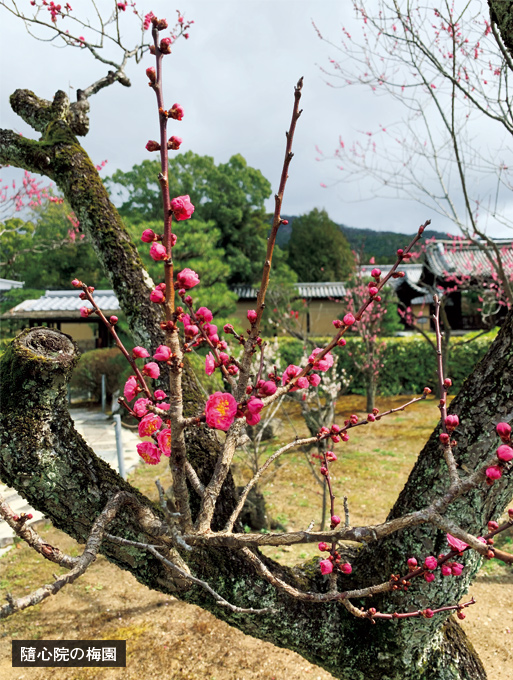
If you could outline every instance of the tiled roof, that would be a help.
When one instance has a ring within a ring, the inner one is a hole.
[[[9,290],[13,288],[19,288],[23,287],[24,283],[25,282],[23,282],[1,278],[0,279],[0,290]]]
[[[463,276],[480,277],[490,277],[494,269],[485,253],[476,245],[467,241],[450,241],[440,240],[427,244],[426,251],[427,267],[438,277],[445,277],[448,273],[459,277]],[[503,239],[494,241],[500,252],[502,261],[507,269],[513,268],[513,244],[511,240]]]
[[[26,300],[7,312],[4,316],[24,318],[44,318],[50,315],[57,316],[62,315],[66,317],[80,317],[79,311],[81,307],[85,306],[91,308],[90,302],[79,299],[80,290],[72,290],[70,291],[46,291],[44,295],[37,299]],[[112,290],[94,290],[94,297],[99,307],[105,312],[110,313],[121,310],[117,298]]]
[[[312,282],[310,283],[295,283],[293,285],[297,292],[298,297],[313,299],[329,299],[333,298],[337,299],[345,297],[347,293],[344,283],[340,282]],[[239,299],[257,299],[258,289],[250,286],[239,285],[234,287],[233,290],[237,295]]]

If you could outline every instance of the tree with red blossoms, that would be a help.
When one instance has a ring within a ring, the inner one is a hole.
[[[355,313],[346,310],[330,341],[309,355],[306,367],[288,366],[280,376],[254,376],[251,371],[253,356],[262,344],[260,330],[292,150],[302,88],[298,81],[256,308],[240,328],[220,327],[201,301],[201,272],[175,272],[172,253],[188,236],[174,216],[172,199],[190,200],[169,195],[167,171],[168,139],[179,130],[181,111],[169,103],[162,69],[169,61],[169,32],[166,20],[150,16],[155,72],[146,75],[157,99],[158,138],[165,223],[154,240],[166,249],[161,282],[149,281],[135,249],[92,164],[76,137],[89,127],[82,110],[80,126],[65,94],[59,92],[52,104],[20,90],[13,99],[15,108],[43,137],[43,141],[21,138],[11,130],[0,130],[0,161],[49,176],[61,189],[94,245],[128,320],[138,350],[129,353],[116,335],[117,317],[107,319],[96,304],[93,287],[77,279],[72,282],[84,303],[83,316],[97,315],[105,325],[133,370],[121,403],[137,417],[144,441],[139,454],[148,463],[169,454],[175,512],[171,512],[162,491],[160,508],[96,456],[74,429],[67,407],[66,388],[77,356],[71,338],[51,329],[26,329],[10,344],[1,360],[0,476],[60,528],[86,544],[83,554],[74,558],[47,544],[2,502],[0,514],[41,555],[70,570],[25,597],[11,597],[0,609],[3,618],[46,598],[83,574],[99,552],[152,588],[195,603],[250,634],[297,651],[340,678],[479,679],[487,675],[452,613],[461,618],[475,601],[465,595],[482,559],[513,561],[513,556],[494,546],[494,536],[511,526],[513,510],[500,520],[513,492],[511,435],[513,343],[513,313],[509,313],[498,336],[447,411],[447,394],[452,386],[441,362],[439,319],[436,313],[440,422],[423,449],[406,484],[385,522],[371,526],[354,526],[332,492],[332,471],[343,468],[344,442],[356,427],[379,427],[379,420],[393,415],[393,410],[379,412],[374,422],[351,415],[343,425],[323,428],[313,437],[294,440],[277,448],[238,497],[229,468],[247,425],[285,393],[309,389],[311,377],[331,365],[331,353],[353,325],[359,323],[376,296],[401,267],[401,256]],[[322,439],[330,443],[318,471],[326,478],[330,497],[330,530],[264,534],[243,532],[238,519],[249,491],[272,462],[295,447]],[[225,380],[226,391],[208,396],[207,405],[188,365],[187,354],[198,345],[212,353],[206,368],[219,370]],[[317,543],[320,556],[291,570],[260,554],[259,545],[284,546],[298,543]],[[224,334],[232,335],[244,350],[240,361],[228,353]],[[425,222],[402,254],[410,254],[422,237]],[[401,409],[425,397],[425,393],[402,405]],[[369,452],[369,464],[379,464]]]

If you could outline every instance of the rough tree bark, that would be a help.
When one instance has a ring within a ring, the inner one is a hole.
[[[239,551],[227,548],[198,548],[180,556],[170,547],[171,558],[211,585],[225,598],[241,607],[274,607],[274,613],[260,616],[230,612],[218,606],[204,590],[178,579],[147,553],[105,541],[102,554],[148,586],[197,604],[251,635],[293,650],[340,678],[355,680],[477,680],[487,675],[457,622],[451,618],[415,619],[392,623],[380,621],[375,625],[351,617],[342,605],[297,602],[258,576]],[[18,336],[6,352],[1,362],[0,479],[13,487],[63,531],[84,543],[95,518],[118,490],[132,490],[135,502],[117,517],[110,532],[129,539],[151,542],[158,537],[168,543],[159,508],[136,491],[98,458],[75,431],[66,406],[66,387],[77,355],[74,345],[66,335],[47,329],[33,329]],[[61,188],[93,245],[124,310],[137,343],[154,348],[162,342],[158,307],[149,303],[150,280],[92,164],[68,126],[64,116],[45,124],[41,141],[28,140],[8,131],[0,131],[0,161],[49,176]],[[491,455],[497,443],[493,428],[498,421],[512,419],[513,316],[511,312],[492,347],[463,387],[450,409],[461,417],[457,459],[462,469],[473,469]],[[403,572],[406,556],[433,554],[447,549],[443,533],[422,526],[380,542],[371,542],[351,556],[354,572],[340,583],[341,590],[388,579],[391,573]],[[421,507],[448,486],[447,471],[435,431],[423,451],[391,514],[395,516]],[[466,554],[464,577],[446,579],[442,586],[417,582],[408,592],[381,600],[375,606],[384,611],[399,607],[403,610],[440,606],[460,599],[478,570],[479,557]],[[507,473],[490,490],[486,485],[454,504],[448,513],[470,532],[479,535],[490,518],[497,518],[513,495],[513,477]],[[219,448],[215,434],[203,425],[188,435],[188,456],[203,483],[208,480]],[[262,558],[282,579],[303,590],[325,592],[327,585],[314,561],[291,570]],[[219,527],[237,501],[232,478],[227,478],[217,507],[215,524]],[[190,372],[185,372],[186,415],[198,415],[203,399]],[[20,99],[38,103],[31,93],[18,92],[16,101],[26,120],[36,115],[18,104]]]

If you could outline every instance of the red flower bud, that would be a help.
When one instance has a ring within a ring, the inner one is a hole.
[[[146,149],[151,152],[158,151],[160,150],[160,145],[157,141],[153,140],[149,140],[146,145]]]

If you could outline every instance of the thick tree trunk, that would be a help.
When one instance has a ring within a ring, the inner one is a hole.
[[[274,612],[264,615],[234,614],[218,606],[204,590],[178,579],[147,554],[134,548],[123,548],[105,541],[101,550],[108,558],[152,588],[170,593],[207,609],[247,633],[288,648],[330,671],[335,677],[354,680],[476,680],[487,676],[456,621],[439,616],[391,623],[380,621],[375,625],[351,617],[341,604],[315,604],[296,601],[258,576],[240,552],[226,548],[196,549],[180,556],[170,547],[170,554],[233,603],[245,607],[273,606]],[[68,534],[84,542],[97,515],[117,490],[132,490],[134,505],[122,511],[110,532],[139,541],[166,540],[159,509],[133,489],[91,451],[74,429],[66,407],[66,388],[75,358],[73,343],[63,334],[43,328],[22,332],[6,352],[1,362],[0,479],[12,486]],[[153,348],[162,342],[158,310],[148,299],[150,285],[139,259],[88,157],[61,120],[46,128],[44,140],[36,143],[0,130],[0,161],[42,173],[57,181],[95,247],[125,311],[137,342]],[[510,313],[492,348],[462,389],[451,410],[461,417],[457,458],[462,470],[474,469],[488,457],[496,445],[494,423],[512,418],[513,317]],[[411,555],[421,557],[447,549],[443,536],[432,528],[421,526],[385,541],[370,543],[353,557],[354,574],[341,577],[340,590],[389,579],[391,573],[404,572],[404,560]],[[435,432],[425,447],[391,514],[395,516],[423,506],[448,487],[448,475]],[[378,609],[417,609],[459,601],[475,575],[480,561],[469,553],[463,577],[416,584],[406,593],[375,601]],[[478,536],[489,518],[496,518],[513,495],[512,476],[507,474],[490,489],[484,485],[452,506],[448,514]],[[207,482],[220,446],[212,432],[202,425],[188,435],[188,456],[203,482]],[[271,570],[301,590],[325,592],[328,586],[315,561],[291,570],[263,558]],[[202,396],[189,372],[185,372],[186,415],[196,415],[201,409]],[[236,494],[230,476],[225,483],[216,513],[218,526],[234,506]]]

